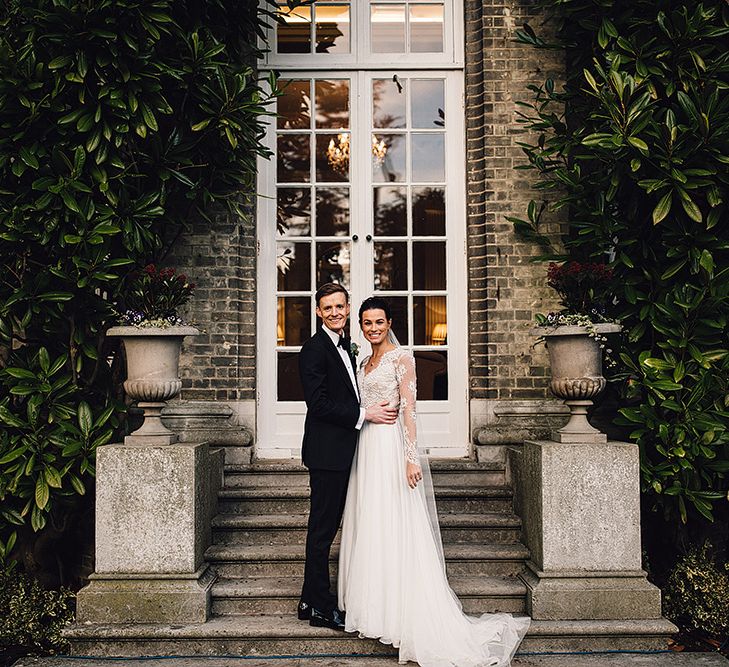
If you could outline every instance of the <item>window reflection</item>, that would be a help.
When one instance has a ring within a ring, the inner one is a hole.
[[[406,208],[407,200],[405,187],[394,187],[383,186],[373,188],[374,235],[379,236],[405,236],[407,232],[407,223]]]
[[[304,401],[304,394],[300,379],[298,361],[298,352],[290,352],[278,351],[277,356],[277,397],[279,401]]]
[[[279,297],[277,311],[277,346],[294,346],[303,344],[310,337],[311,319],[311,299],[307,297]]]
[[[309,80],[296,80],[280,79],[279,84],[284,93],[277,101],[277,126],[281,129],[306,129],[310,128],[311,105]]]
[[[445,193],[443,187],[412,187],[412,210],[413,236],[445,236]]]
[[[309,188],[304,189],[294,188],[278,188],[277,195],[277,225],[278,233],[287,236],[306,236],[310,234],[311,224],[311,196]]]
[[[440,127],[445,127],[445,115],[444,111],[445,101],[444,81],[433,79],[412,79],[411,84],[411,114],[413,127],[426,129]]]
[[[316,119],[316,128],[327,128],[344,129],[349,127],[349,80],[315,80]]]
[[[407,244],[403,242],[375,242],[374,247],[374,290],[407,290],[408,286],[407,265]]]
[[[446,290],[446,258],[444,242],[414,242],[412,251],[413,255],[413,288],[417,290]]]
[[[309,182],[310,178],[310,134],[288,134],[277,136],[277,178],[279,182],[287,182],[294,183]]]
[[[278,242],[277,249],[278,287],[279,291],[302,291],[311,289],[310,264],[310,246],[308,242],[300,243]]]
[[[316,53],[326,53],[330,54],[341,53],[350,53],[350,25],[349,9],[348,5],[333,5],[317,3],[315,11],[316,25],[316,44],[315,49]]]
[[[410,30],[410,51],[418,53],[428,52],[435,53],[443,53],[443,26],[444,18],[443,5],[437,4],[424,4],[420,5],[412,4],[410,8],[409,18]]]
[[[350,289],[350,254],[349,243],[319,242],[316,246],[317,267],[316,284],[320,285],[327,282],[335,282],[343,285],[346,289]]]
[[[349,180],[350,152],[350,133],[340,133],[336,134],[316,134],[316,177],[318,182],[340,182]]]
[[[447,344],[446,296],[413,296],[414,345],[443,345]]]
[[[311,49],[311,9],[308,5],[291,9],[283,5],[278,8],[281,20],[277,25],[276,43],[278,52],[283,54],[310,53]]]
[[[412,182],[443,182],[445,178],[445,138],[443,133],[426,134],[415,133],[411,134],[412,149]]]
[[[448,378],[447,351],[417,350],[414,354],[416,366],[417,384],[417,400],[448,400]]]
[[[373,136],[372,165],[374,182],[401,182],[405,180],[406,174],[406,143],[404,134],[379,134]]]
[[[405,5],[398,4],[396,5],[372,4],[370,12],[371,38],[371,50],[376,53],[405,53]]]
[[[316,188],[316,205],[317,235],[322,236],[344,236],[349,234],[349,188]]]
[[[390,79],[375,79],[372,83],[373,107],[373,126],[377,128],[404,128],[406,121],[406,95],[405,88],[407,81],[394,81]]]
[[[404,296],[399,297],[387,296],[386,299],[390,307],[392,314],[392,329],[400,344],[404,346],[409,345],[408,310],[408,298]]]

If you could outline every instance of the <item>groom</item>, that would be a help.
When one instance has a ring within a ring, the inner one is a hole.
[[[340,284],[326,282],[315,293],[316,313],[323,325],[303,346],[299,355],[299,370],[307,407],[302,448],[302,462],[309,470],[311,498],[306,545],[306,556],[303,588],[298,608],[298,619],[309,620],[311,625],[344,630],[344,613],[338,609],[336,596],[330,591],[329,558],[331,545],[340,524],[344,508],[349,475],[359,432],[365,420],[376,423],[393,424],[398,414],[385,403],[361,409],[354,357],[351,352],[351,344],[344,331],[350,313],[349,294]]]

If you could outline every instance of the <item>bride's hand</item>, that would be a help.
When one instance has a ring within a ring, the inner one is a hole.
[[[406,462],[406,477],[410,488],[413,489],[417,487],[418,482],[422,480],[422,471],[420,466],[410,462]]]

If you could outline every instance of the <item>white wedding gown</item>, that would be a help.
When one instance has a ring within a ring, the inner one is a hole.
[[[464,615],[459,602],[449,585],[445,573],[439,533],[430,520],[423,482],[413,491],[406,482],[406,461],[417,463],[415,404],[416,390],[414,358],[410,352],[398,347],[383,355],[378,366],[366,375],[360,367],[358,380],[364,408],[385,401],[399,407],[400,417],[395,425],[364,423],[351,472],[343,521],[339,561],[338,598],[340,608],[346,611],[346,630],[399,647],[399,662],[415,661],[423,667],[507,667],[529,625],[529,618],[515,618],[507,614],[488,614],[475,618]]]

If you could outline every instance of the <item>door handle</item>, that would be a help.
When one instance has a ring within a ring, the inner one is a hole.
[[[355,234],[352,236],[352,240],[355,242],[358,241],[359,237],[357,234]]]
[[[373,237],[372,236],[371,234],[367,234],[366,237],[366,241],[371,242]]]

